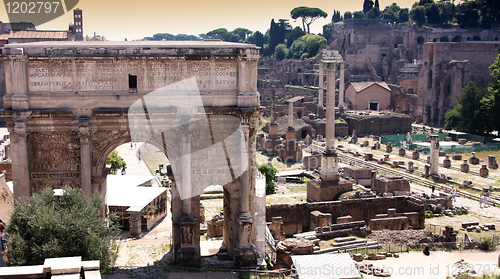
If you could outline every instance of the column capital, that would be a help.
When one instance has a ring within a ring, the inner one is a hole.
[[[80,131],[78,134],[80,138],[80,143],[83,144],[89,144],[90,134],[91,136],[90,132],[86,131]]]
[[[193,130],[191,128],[190,130],[190,125],[188,124],[184,124],[180,130],[181,131],[179,131],[182,136],[186,137],[190,137],[192,134]]]
[[[334,72],[336,69],[337,63],[335,62],[328,62],[323,64],[326,64],[326,68],[327,72]]]
[[[27,59],[27,55],[22,54],[18,54],[16,55],[8,55],[7,58],[9,61],[18,62],[25,62]]]
[[[15,137],[19,139],[26,139],[28,135],[28,133],[26,132],[14,132]]]

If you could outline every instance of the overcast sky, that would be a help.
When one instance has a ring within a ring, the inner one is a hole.
[[[271,19],[289,19],[292,26],[301,26],[301,20],[294,21],[290,16],[290,11],[297,6],[317,7],[328,13],[328,18],[316,20],[311,26],[311,33],[321,33],[323,25],[331,21],[331,16],[334,10],[340,10],[342,15],[345,11],[355,11],[362,10],[363,0],[310,0],[306,1],[302,0],[254,0],[248,1],[209,0],[205,1],[167,0],[158,1],[144,0],[140,1],[124,0],[80,0],[77,7],[83,10],[83,23],[84,35],[92,36],[95,32],[99,35],[103,35],[109,40],[120,41],[138,39],[158,33],[185,34],[197,35],[222,27],[232,30],[238,27],[243,27],[255,31],[265,32],[269,27]],[[69,23],[73,21],[73,11],[42,25],[37,26],[37,30],[67,30]],[[416,0],[398,0],[398,5],[403,8],[410,8]],[[0,11],[0,21],[8,22],[5,6]],[[393,0],[379,0],[381,9],[395,1]]]

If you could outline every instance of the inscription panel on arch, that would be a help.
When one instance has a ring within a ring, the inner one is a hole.
[[[142,91],[153,91],[176,82],[195,77],[200,91],[237,91],[237,61],[195,61],[173,60],[155,61],[140,60],[127,62],[93,61],[70,61],[61,62],[57,61],[43,62],[31,61],[27,67],[28,92],[49,92],[110,91],[127,91],[129,87],[129,75],[137,76],[137,90]]]

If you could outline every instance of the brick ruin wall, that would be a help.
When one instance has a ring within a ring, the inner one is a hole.
[[[405,213],[417,211],[418,215],[415,219],[414,226],[412,222],[413,229],[424,229],[424,206],[420,201],[410,197],[391,197],[389,198],[380,198],[358,199],[325,202],[293,204],[293,205],[286,204],[266,205],[266,222],[271,222],[273,217],[282,217],[284,231],[288,236],[298,232],[311,230],[310,225],[310,214],[314,211],[319,211],[323,213],[330,213],[332,217],[332,222],[339,217],[348,215],[352,216],[353,221],[365,221],[368,225],[371,219],[376,219],[378,214],[386,214],[389,208],[395,208],[397,212],[401,212]]]
[[[362,116],[364,115],[345,114],[345,119],[348,125],[348,133],[350,136],[355,129],[357,136],[364,135],[382,135],[395,134],[397,130],[401,134],[405,134],[411,131],[411,127],[412,119],[407,115],[402,114],[390,115]]]

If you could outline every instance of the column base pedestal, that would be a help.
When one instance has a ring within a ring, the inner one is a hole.
[[[197,220],[192,214],[182,214],[179,224],[181,231],[181,244],[179,249],[176,255],[176,260],[177,264],[187,267],[200,267],[201,263],[201,257],[200,252],[195,243],[195,234],[197,230],[194,227],[198,225]]]
[[[195,247],[181,247],[177,253],[177,262],[180,266],[187,267],[200,267],[201,265],[201,260],[200,251]]]
[[[256,249],[254,245],[251,243],[249,244],[244,245],[240,245],[238,244],[235,248],[234,253],[234,257],[235,263],[237,268],[245,268],[256,267],[257,265],[258,254]]]

